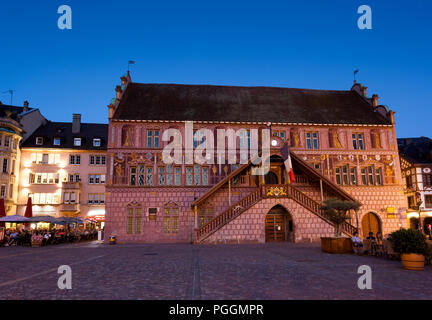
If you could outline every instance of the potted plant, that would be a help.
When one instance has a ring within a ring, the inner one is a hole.
[[[390,234],[389,240],[392,244],[393,250],[401,255],[402,264],[405,269],[412,270],[424,270],[425,256],[428,250],[428,246],[426,240],[426,236],[417,230],[409,229],[400,229]]]
[[[349,213],[350,210],[356,210],[361,206],[358,202],[346,200],[334,199],[329,199],[324,201],[324,205],[320,208],[324,210],[324,215],[333,223],[334,227],[334,237],[322,237],[321,240],[322,251],[329,253],[352,253],[352,248],[351,239],[346,237],[342,237],[342,226],[346,220],[350,218]]]

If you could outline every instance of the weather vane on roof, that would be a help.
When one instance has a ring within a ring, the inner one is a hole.
[[[11,96],[11,103],[10,103],[12,106],[13,102],[13,94],[14,90],[8,90],[3,92],[4,93],[9,93]]]
[[[129,72],[129,66],[135,64],[135,61],[131,60],[129,60],[128,63],[128,74]]]
[[[357,68],[356,71],[355,69],[353,73],[354,83],[356,82],[356,75],[359,71]]]

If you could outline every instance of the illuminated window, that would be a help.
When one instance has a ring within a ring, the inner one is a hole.
[[[97,138],[93,139],[93,146],[96,147],[100,147],[101,145],[101,140],[100,138]]]
[[[132,208],[128,208],[127,211],[127,234],[132,234],[133,230],[133,210]]]
[[[167,233],[177,233],[178,231],[178,220],[179,210],[178,206],[174,203],[169,203],[165,206],[164,211],[164,232]]]

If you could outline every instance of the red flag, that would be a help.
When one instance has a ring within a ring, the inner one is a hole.
[[[293,170],[290,153],[289,150],[287,142],[285,142],[285,143],[281,149],[281,154],[284,161],[284,163],[286,170],[288,174],[288,183],[296,182],[295,181],[295,176]]]

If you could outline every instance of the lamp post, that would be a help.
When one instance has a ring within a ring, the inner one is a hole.
[[[359,209],[357,208],[355,209],[354,209],[356,217],[356,223],[357,233],[359,230],[359,222],[358,213]]]
[[[420,192],[417,191],[415,194],[416,204],[417,210],[418,208],[419,222],[419,227],[421,232],[423,232],[422,229],[421,212],[421,207],[422,201]]]

